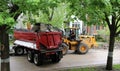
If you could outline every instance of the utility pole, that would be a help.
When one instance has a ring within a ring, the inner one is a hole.
[[[1,25],[0,28],[0,45],[1,59],[1,71],[10,71],[10,65],[9,52],[9,40],[8,33],[6,31],[8,27],[7,25]]]

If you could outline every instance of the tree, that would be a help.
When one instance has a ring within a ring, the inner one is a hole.
[[[57,7],[54,8],[54,13],[52,13],[52,9],[49,8],[48,11],[49,9],[48,13],[49,11],[52,15],[51,20],[49,20],[49,14],[48,16],[45,12],[44,14],[40,9],[38,13],[39,13],[39,15],[35,15],[36,17],[35,16],[36,20],[36,21],[44,23],[51,24],[56,27],[61,28],[64,26],[62,25],[65,20],[67,15],[69,11],[67,7],[68,7],[68,4],[66,3],[59,3]]]
[[[58,5],[58,4],[62,2],[62,0],[61,1],[57,0],[9,0],[13,2],[8,3],[10,2],[6,0],[2,0],[2,1],[0,0],[0,49],[1,51],[2,49],[1,54],[1,62],[2,60],[1,67],[1,71],[10,71],[9,58],[9,36],[8,38],[9,31],[8,33],[9,29],[16,23],[14,23],[19,15],[20,15],[21,12],[25,12],[24,13],[27,11],[28,11],[30,15],[32,13],[34,15],[38,14],[38,12],[40,9],[42,13],[47,15],[48,21],[51,21],[53,18],[53,16],[55,9]],[[52,21],[51,23],[53,23]],[[4,51],[3,49],[4,47]],[[63,19],[62,20],[63,22]]]
[[[68,4],[69,6],[69,4],[63,1],[55,0],[46,0],[48,1],[44,0],[41,0],[36,3],[36,5],[37,3],[39,8],[36,9],[38,10],[28,11],[31,12],[33,16],[32,17],[31,19],[34,19],[34,21],[43,23],[52,24],[53,26],[57,26],[57,27],[61,28],[63,23],[64,22],[69,11]]]
[[[54,26],[56,26],[60,28],[62,27],[62,24],[68,15],[67,15],[69,11],[68,4],[66,1],[62,0],[24,0],[18,1],[20,0],[14,0],[14,3],[18,3],[16,4],[21,8],[19,9],[23,11],[22,12],[28,16],[28,20],[31,22],[34,21],[34,23],[37,22],[51,24]]]
[[[72,13],[79,17],[79,18],[83,20],[89,24],[97,24],[108,25],[110,33],[109,40],[109,45],[108,54],[106,68],[108,70],[112,70],[113,62],[113,53],[114,49],[115,37],[119,35],[120,33],[120,0],[70,0],[68,1],[72,4],[70,4],[70,8],[72,9]]]
[[[1,71],[10,71],[10,65],[8,64],[10,64],[9,60],[10,62],[9,57],[9,42],[8,31],[10,28],[14,23],[14,18],[16,21],[17,15],[17,13],[14,17],[10,17],[13,16],[9,13],[15,12],[19,9],[17,8],[18,6],[13,4],[10,9],[10,12],[7,11],[8,9],[7,3],[8,4],[6,1],[0,1],[0,3],[3,3],[1,4],[0,5],[2,8],[0,10],[0,49],[3,49],[0,51],[1,53]]]

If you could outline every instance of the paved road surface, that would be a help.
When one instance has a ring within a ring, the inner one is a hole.
[[[80,67],[87,66],[100,65],[104,65],[106,64],[107,56],[108,53],[107,50],[101,49],[90,49],[89,53],[85,54],[86,55],[73,54],[72,51],[69,51],[69,53],[63,57],[63,58],[60,62],[55,64],[48,62],[47,61],[44,65],[40,66],[36,66],[32,63],[28,62],[26,56],[12,56],[10,57],[10,61],[11,71],[57,71],[55,70],[60,69],[72,67]],[[115,49],[114,54],[114,63],[119,63],[120,65],[120,49]]]

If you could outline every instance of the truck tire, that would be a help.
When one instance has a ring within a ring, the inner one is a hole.
[[[37,54],[34,54],[34,57],[33,61],[34,59],[34,64],[37,66],[39,66],[43,64],[43,60],[41,59],[39,54],[35,53]]]
[[[53,63],[57,63],[62,59],[58,58],[53,58],[52,61]]]
[[[89,49],[87,45],[83,43],[80,43],[77,48],[77,53],[80,54],[86,54],[87,53]]]
[[[53,57],[52,55],[52,59],[51,57],[53,63],[58,63],[61,59],[63,55],[62,52],[60,53],[56,53]]]
[[[68,44],[62,43],[62,54],[65,55],[67,54],[69,47],[66,45]]]
[[[24,48],[23,48],[19,46],[18,46],[14,49],[15,51],[15,55],[23,55],[24,53]]]
[[[27,58],[29,62],[33,62],[34,57],[33,59],[33,57],[34,53],[33,55],[32,51],[28,50],[27,57]]]

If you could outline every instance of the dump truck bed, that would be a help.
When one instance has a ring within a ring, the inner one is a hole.
[[[15,42],[13,43],[18,44],[22,46],[24,46],[30,48],[39,49],[40,51],[40,48],[41,50],[40,45],[42,45],[47,49],[55,49],[59,47],[59,46],[62,42],[61,38],[62,36],[63,35],[59,32],[37,32],[39,33],[29,31],[25,31],[15,30],[14,33]]]

